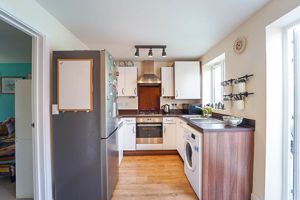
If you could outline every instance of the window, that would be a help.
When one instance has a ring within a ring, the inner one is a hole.
[[[285,80],[285,87],[286,93],[285,102],[285,106],[284,110],[286,118],[285,120],[284,135],[289,137],[287,141],[288,150],[285,157],[287,158],[287,186],[288,200],[300,200],[300,193],[299,189],[300,185],[299,183],[300,179],[300,153],[299,155],[300,145],[299,141],[300,133],[300,93],[299,89],[300,85],[300,67],[299,63],[300,55],[300,41],[299,43],[300,35],[300,25],[291,27],[287,30],[285,39],[286,43],[285,47],[286,47],[285,57],[286,59]]]
[[[223,94],[224,94],[222,85],[220,83],[224,81],[225,61],[225,54],[223,54],[214,59],[204,66],[204,76],[203,97],[204,95],[203,103],[206,104],[211,104],[215,105],[221,103],[223,104]]]

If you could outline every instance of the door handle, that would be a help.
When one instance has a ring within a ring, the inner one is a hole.
[[[164,96],[164,88],[162,88],[162,93]]]
[[[176,89],[176,97],[178,97],[178,91]]]
[[[132,127],[132,128],[132,132],[134,135],[135,131],[134,127]]]
[[[166,127],[164,125],[164,135],[166,131]]]
[[[134,89],[134,93],[136,96],[137,92],[137,88]]]
[[[124,88],[122,88],[122,93],[124,96]]]

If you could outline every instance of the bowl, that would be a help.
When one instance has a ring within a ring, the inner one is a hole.
[[[240,117],[228,116],[223,116],[223,120],[226,125],[230,126],[235,127],[241,124],[243,120],[244,119]]]

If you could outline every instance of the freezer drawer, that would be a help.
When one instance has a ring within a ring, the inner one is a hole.
[[[116,186],[119,176],[119,150],[118,137],[119,129],[117,129],[106,139],[101,139],[101,164],[102,162],[101,170],[103,179],[102,180],[102,198],[100,199],[106,200],[110,200],[112,197],[113,192]]]

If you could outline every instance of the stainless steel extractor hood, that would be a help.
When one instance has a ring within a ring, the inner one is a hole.
[[[155,74],[154,65],[154,61],[146,60],[148,61],[143,61],[142,63],[143,75],[139,78],[138,83],[138,84],[149,85],[157,85],[161,84],[161,80]]]

